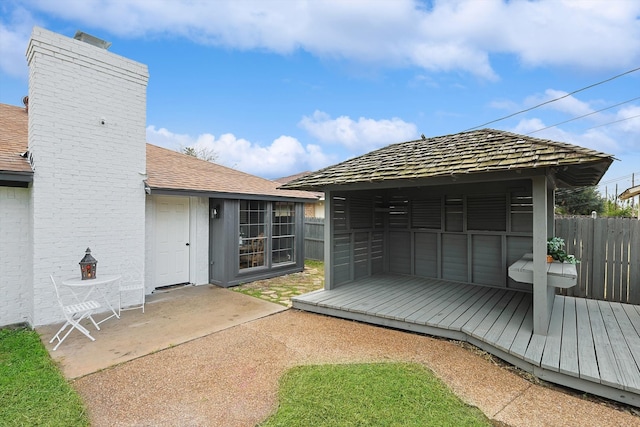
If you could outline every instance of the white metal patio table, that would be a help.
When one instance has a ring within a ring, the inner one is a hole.
[[[94,292],[96,292],[100,298],[110,310],[112,314],[98,322],[96,326],[100,324],[113,317],[119,318],[118,314],[106,297],[101,287],[114,283],[121,279],[121,275],[101,275],[91,279],[82,280],[80,277],[76,277],[64,279],[61,283],[65,286],[69,288],[75,297],[79,302],[83,302],[89,299]]]

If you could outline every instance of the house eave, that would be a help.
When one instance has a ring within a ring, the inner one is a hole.
[[[178,189],[151,187],[147,186],[148,189],[147,194],[152,195],[163,195],[189,197],[187,196],[224,199],[245,200],[256,200],[298,202],[303,203],[318,200],[314,198],[299,198],[287,196],[268,195],[264,194],[238,193],[217,192],[186,189]]]
[[[18,187],[27,188],[33,181],[33,172],[20,172],[4,171],[0,171],[0,186],[13,187]]]

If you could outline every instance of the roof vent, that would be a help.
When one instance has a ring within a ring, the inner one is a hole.
[[[86,33],[78,30],[74,36],[74,39],[85,42],[89,44],[106,50],[110,47],[112,43],[108,42]]]

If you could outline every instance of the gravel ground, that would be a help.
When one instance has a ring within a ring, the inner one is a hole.
[[[404,361],[422,363],[442,379],[466,402],[479,408],[498,425],[521,426],[640,426],[640,418],[606,405],[589,401],[532,383],[462,345],[444,340],[293,310],[283,312],[227,329],[75,380],[73,384],[86,401],[93,426],[255,426],[277,409],[278,380],[287,369],[301,364],[367,362],[378,361]]]

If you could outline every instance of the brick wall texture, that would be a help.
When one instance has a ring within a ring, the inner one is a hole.
[[[59,278],[79,275],[78,263],[89,246],[98,262],[97,274],[117,273],[127,259],[136,259],[144,271],[145,235],[145,196],[143,180],[146,166],[145,143],[147,67],[94,46],[35,27],[27,51],[27,60],[29,64],[29,149],[33,157],[34,181],[31,190],[33,271],[27,283],[33,283],[33,307],[30,322],[36,326],[62,320],[49,277],[50,273]],[[116,299],[117,290],[111,289],[106,296]]]

